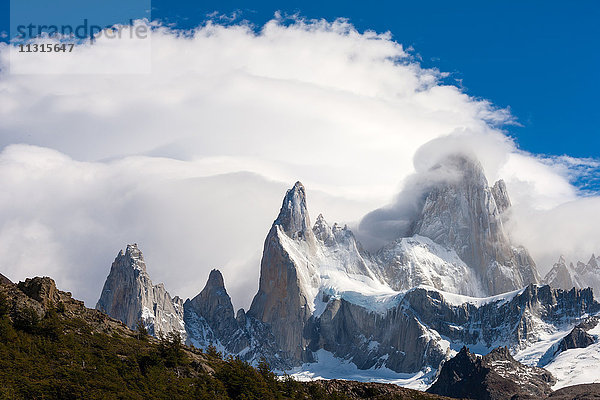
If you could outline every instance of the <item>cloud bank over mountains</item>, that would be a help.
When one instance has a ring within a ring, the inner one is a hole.
[[[531,250],[543,273],[560,253],[583,259],[600,250],[600,225],[593,219],[600,211],[600,199],[575,187],[572,182],[598,171],[598,161],[528,154],[517,147],[501,128],[513,122],[510,112],[444,83],[444,73],[421,67],[416,59],[389,35],[357,31],[343,19],[334,22],[297,20],[290,23],[275,19],[259,29],[242,24],[224,26],[211,23],[185,34],[156,25],[152,34],[152,74],[73,74],[73,62],[88,65],[110,59],[114,66],[125,65],[135,54],[136,41],[98,40],[94,45],[83,44],[67,63],[59,55],[46,60],[43,67],[49,74],[17,75],[9,72],[9,46],[0,43],[0,145],[0,271],[15,280],[34,275],[50,275],[91,306],[96,301],[113,258],[126,243],[137,242],[146,256],[149,273],[180,296],[192,296],[202,287],[211,268],[221,267],[236,306],[247,306],[257,287],[262,242],[278,211],[285,189],[298,179],[306,185],[311,215],[324,214],[327,219],[356,225],[367,212],[393,202],[403,186],[417,185],[413,173],[423,174],[435,159],[452,150],[478,156],[490,181],[504,178],[514,205],[510,226],[513,237]]]

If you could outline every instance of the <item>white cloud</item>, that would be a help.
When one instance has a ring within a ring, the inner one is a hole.
[[[69,73],[73,62],[88,65],[109,59],[114,67],[127,62],[133,42],[112,40],[82,47],[68,63],[55,56],[42,66],[55,74],[19,75],[8,73],[8,46],[0,44],[0,177],[4,187],[0,197],[0,271],[16,280],[32,275],[51,275],[90,305],[94,304],[114,256],[127,242],[138,242],[145,254],[153,280],[165,282],[172,295],[193,296],[201,289],[211,268],[222,267],[236,306],[247,306],[257,287],[260,251],[268,228],[277,213],[286,187],[299,178],[308,189],[311,213],[323,212],[328,220],[352,222],[374,208],[390,201],[404,181],[427,157],[412,158],[420,147],[436,138],[451,137],[422,147],[420,155],[466,145],[481,159],[490,180],[505,177],[517,209],[549,212],[562,204],[582,201],[569,180],[580,161],[536,157],[519,151],[497,127],[513,121],[507,110],[497,110],[490,103],[467,96],[457,88],[440,83],[440,72],[424,69],[398,44],[385,35],[357,32],[348,22],[300,21],[284,25],[275,19],[257,32],[245,25],[220,26],[213,23],[183,35],[159,26],[152,35],[152,74],[128,75],[81,75]],[[515,227],[515,236],[524,241],[543,219],[525,218],[526,226]],[[573,238],[552,249],[533,245],[534,257],[574,247]]]

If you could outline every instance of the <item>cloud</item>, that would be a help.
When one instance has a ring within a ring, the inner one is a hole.
[[[347,21],[274,20],[261,27],[211,23],[185,33],[155,25],[152,35],[151,74],[75,74],[77,66],[108,64],[114,69],[127,64],[136,53],[136,42],[100,39],[94,44],[81,44],[70,58],[46,58],[43,65],[46,74],[12,75],[9,70],[9,45],[0,44],[0,176],[4,186],[0,198],[0,270],[14,280],[33,275],[50,275],[89,305],[94,305],[113,258],[126,243],[139,242],[155,282],[164,281],[171,294],[189,297],[200,291],[211,268],[221,267],[236,306],[247,306],[257,287],[260,254],[265,236],[278,211],[285,189],[299,179],[307,186],[312,216],[322,211],[329,221],[351,222],[392,199],[413,172],[426,167],[432,156],[454,148],[469,149],[481,159],[490,180],[505,177],[516,207],[548,212],[564,204],[581,201],[581,194],[570,182],[581,161],[536,156],[520,151],[501,130],[502,124],[515,123],[509,113],[441,81],[442,72],[422,68],[414,57],[387,34],[359,32]],[[516,237],[526,242],[528,232],[544,221],[525,217],[527,227],[515,226]],[[552,250],[535,246],[534,257],[574,246],[568,239]]]
[[[5,188],[0,195],[0,254],[2,261],[2,273],[13,279],[22,279],[27,276],[46,275],[55,278],[61,287],[70,289],[90,307],[95,304],[114,257],[125,244],[137,242],[144,253],[150,274],[155,283],[163,282],[173,295],[192,297],[203,288],[211,268],[218,267],[223,271],[229,291],[237,305],[248,306],[257,288],[261,252],[264,238],[277,214],[287,185],[249,172],[214,174],[215,166],[209,162],[186,162],[165,158],[135,156],[100,162],[76,161],[55,150],[29,145],[9,145],[0,154],[0,178]],[[368,206],[352,200],[336,197],[308,189],[311,204],[320,208],[328,204],[335,207],[341,215],[358,213]]]

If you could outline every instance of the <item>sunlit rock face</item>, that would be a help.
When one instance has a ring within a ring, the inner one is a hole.
[[[501,215],[511,204],[503,182],[499,182],[490,188],[480,163],[465,156],[450,156],[432,168],[442,169],[448,178],[445,182],[436,184],[426,195],[421,213],[414,223],[412,233],[427,237],[440,245],[453,249],[458,255],[476,274],[481,281],[487,295],[499,294],[520,288],[532,283],[539,283],[540,279],[534,262],[525,249],[516,247],[511,244],[503,226]]]
[[[220,351],[254,363],[264,357],[274,367],[284,369],[318,361],[318,355],[325,351],[338,360],[350,361],[363,370],[383,368],[400,373],[434,372],[462,346],[472,346],[487,352],[501,344],[515,354],[540,341],[544,333],[570,329],[587,316],[600,311],[590,289],[568,291],[537,286],[539,279],[535,264],[525,248],[513,246],[502,224],[510,212],[510,199],[502,180],[490,188],[479,163],[463,156],[453,156],[436,165],[446,178],[427,186],[408,234],[389,241],[373,252],[366,251],[347,225],[329,224],[321,214],[312,226],[308,211],[306,191],[300,181],[286,192],[280,209],[265,239],[260,269],[259,289],[248,312],[241,309],[235,313],[222,274],[212,269],[205,287],[193,298],[182,303],[178,298],[171,299],[161,285],[153,286],[146,272],[145,264],[137,246],[128,246],[125,253],[121,252],[113,264],[98,306],[112,316],[132,325],[149,310],[153,333],[184,329],[185,342],[201,349],[213,345]],[[570,268],[586,273],[598,269],[593,261]],[[178,324],[164,316],[174,314]]]
[[[174,331],[185,335],[185,331],[183,319],[183,301],[177,297],[172,298],[166,290],[163,284],[153,284],[146,270],[146,265],[142,253],[136,244],[127,245],[125,253],[121,250],[113,263],[109,274],[105,282],[100,298],[97,303],[96,308],[121,321],[134,330],[138,321],[142,321],[150,333],[156,336]]]

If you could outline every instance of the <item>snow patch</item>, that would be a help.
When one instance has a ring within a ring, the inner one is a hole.
[[[344,360],[336,357],[331,353],[322,349],[313,354],[318,361],[314,363],[309,363],[293,369],[289,373],[292,377],[300,381],[306,381],[322,379],[333,379],[354,380],[362,382],[370,382],[391,383],[408,388],[420,390],[425,390],[430,386],[435,375],[435,371],[429,369],[412,374],[395,372],[386,367],[363,370],[358,369],[355,364],[348,360]]]

